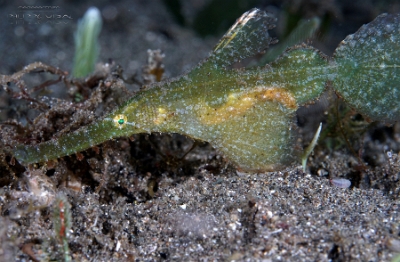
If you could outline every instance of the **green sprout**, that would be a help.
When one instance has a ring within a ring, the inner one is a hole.
[[[90,7],[86,12],[83,18],[78,22],[78,26],[77,31],[75,35],[75,53],[73,71],[73,77],[84,77],[93,72],[99,54],[99,50],[98,37],[101,30],[102,25],[102,21],[100,11],[95,7]]]

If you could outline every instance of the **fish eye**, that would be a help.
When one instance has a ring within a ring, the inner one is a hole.
[[[119,114],[115,116],[113,120],[114,120],[115,126],[121,129],[122,128],[126,125],[127,121],[127,117],[123,114]]]

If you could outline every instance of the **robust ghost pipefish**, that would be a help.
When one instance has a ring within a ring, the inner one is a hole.
[[[340,96],[353,107],[372,119],[390,121],[400,120],[399,61],[400,41],[399,37],[400,23],[399,15],[382,15],[342,41],[332,58],[327,57],[314,48],[303,45],[294,47],[286,51],[275,61],[263,67],[236,70],[229,67],[235,62],[259,53],[269,46],[273,41],[268,32],[274,25],[275,19],[268,14],[257,9],[252,9],[241,16],[218,43],[208,59],[187,74],[175,79],[159,83],[136,94],[123,105],[100,120],[54,139],[34,145],[17,145],[13,151],[15,158],[23,164],[43,162],[80,152],[110,139],[141,133],[161,132],[182,134],[192,138],[208,142],[241,170],[250,171],[269,171],[283,168],[299,158],[299,154],[294,132],[294,116],[298,107],[314,101],[325,90],[328,80]]]

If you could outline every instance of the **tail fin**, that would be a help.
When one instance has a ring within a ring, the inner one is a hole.
[[[347,103],[361,113],[373,120],[381,120],[390,122],[400,120],[400,14],[394,15],[382,14],[370,23],[363,26],[354,34],[347,36],[338,47],[335,52],[334,57],[338,67],[338,73],[333,83],[336,91],[342,96]]]

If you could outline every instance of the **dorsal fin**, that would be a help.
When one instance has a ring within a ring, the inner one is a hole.
[[[274,28],[276,19],[272,15],[255,8],[246,12],[245,12],[227,32],[221,39],[214,49],[210,57],[204,64],[220,67],[227,67],[238,61],[264,51],[274,40],[268,35],[268,30]]]

